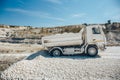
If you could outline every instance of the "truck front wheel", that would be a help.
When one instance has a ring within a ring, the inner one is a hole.
[[[61,50],[57,49],[53,49],[50,53],[50,55],[56,57],[61,56],[62,53]]]
[[[88,46],[87,51],[87,55],[93,57],[97,55],[98,54],[98,50],[96,46]]]

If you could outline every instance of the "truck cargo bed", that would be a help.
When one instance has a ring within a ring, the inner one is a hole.
[[[68,46],[81,45],[83,42],[82,38],[80,37],[82,37],[81,34],[82,33],[65,33],[63,34],[58,34],[50,36],[44,37],[42,38],[42,42],[44,46],[48,47],[59,46]]]

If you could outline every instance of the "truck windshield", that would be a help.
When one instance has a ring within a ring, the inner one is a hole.
[[[100,34],[101,32],[100,33],[100,28],[99,27],[97,28],[93,27],[95,28],[92,28],[93,35],[94,34]]]

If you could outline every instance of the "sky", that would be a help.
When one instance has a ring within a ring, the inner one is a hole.
[[[95,23],[105,23],[108,21],[106,20],[111,20],[113,22],[120,22],[120,0],[0,0],[0,24],[13,25],[26,26],[43,27],[63,26],[66,25],[73,25],[86,23],[90,24]]]

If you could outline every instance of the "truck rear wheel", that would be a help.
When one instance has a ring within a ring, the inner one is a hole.
[[[98,54],[98,50],[96,46],[88,46],[87,51],[87,55],[93,57],[97,55]]]
[[[61,56],[62,53],[61,50],[57,49],[53,49],[50,53],[50,55],[56,57]]]

